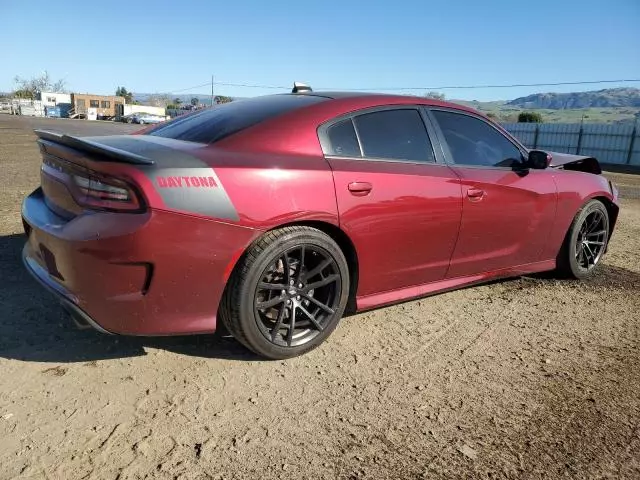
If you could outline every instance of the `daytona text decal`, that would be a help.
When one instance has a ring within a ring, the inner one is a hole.
[[[178,176],[167,176],[169,177],[157,176],[156,181],[159,188],[198,188],[202,187],[209,188],[217,188],[216,180],[212,177],[193,176],[189,177],[185,176],[180,177]]]

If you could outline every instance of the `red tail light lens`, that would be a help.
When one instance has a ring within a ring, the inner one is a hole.
[[[110,175],[88,169],[82,166],[48,155],[43,155],[42,174],[50,177],[63,184],[71,195],[75,203],[81,207],[98,210],[119,211],[132,213],[143,212],[145,208],[144,198],[136,187],[123,179],[117,178]]]
[[[100,209],[116,211],[126,211],[131,212],[140,211],[143,206],[141,201],[135,189],[124,181],[115,178],[102,176],[98,177],[94,176],[87,176],[75,173],[72,177],[74,183],[77,188],[77,194],[74,196],[79,204],[92,209]]]

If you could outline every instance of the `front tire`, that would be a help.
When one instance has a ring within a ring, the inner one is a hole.
[[[562,276],[583,279],[593,275],[607,247],[609,236],[609,214],[603,203],[598,200],[591,200],[584,205],[576,215],[566,236],[557,258],[558,271]]]
[[[343,252],[331,238],[319,230],[304,226],[293,226],[271,231],[262,236],[240,259],[229,281],[220,306],[219,317],[230,333],[242,344],[256,353],[270,359],[282,359],[301,355],[320,345],[335,329],[343,314],[349,295],[349,268]]]

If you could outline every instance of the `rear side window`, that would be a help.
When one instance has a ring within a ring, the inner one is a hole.
[[[309,95],[272,95],[236,101],[214,107],[183,117],[179,117],[148,132],[149,135],[201,143],[213,143],[240,131],[264,121],[294,110],[329,100],[327,98]]]
[[[360,149],[352,120],[348,118],[332,125],[327,129],[326,134],[329,145],[327,155],[354,157],[360,157],[361,155]]]
[[[391,159],[424,162],[435,162],[433,150],[426,128],[419,112],[413,109],[400,109],[398,110],[386,110],[360,115],[354,118],[355,124],[362,147],[364,157],[384,159]]]

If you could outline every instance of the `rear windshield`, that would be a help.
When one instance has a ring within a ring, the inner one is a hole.
[[[183,117],[179,117],[148,132],[148,135],[202,143],[213,143],[256,124],[293,110],[329,100],[325,97],[306,95],[272,95],[236,101],[207,109],[200,112]]]

